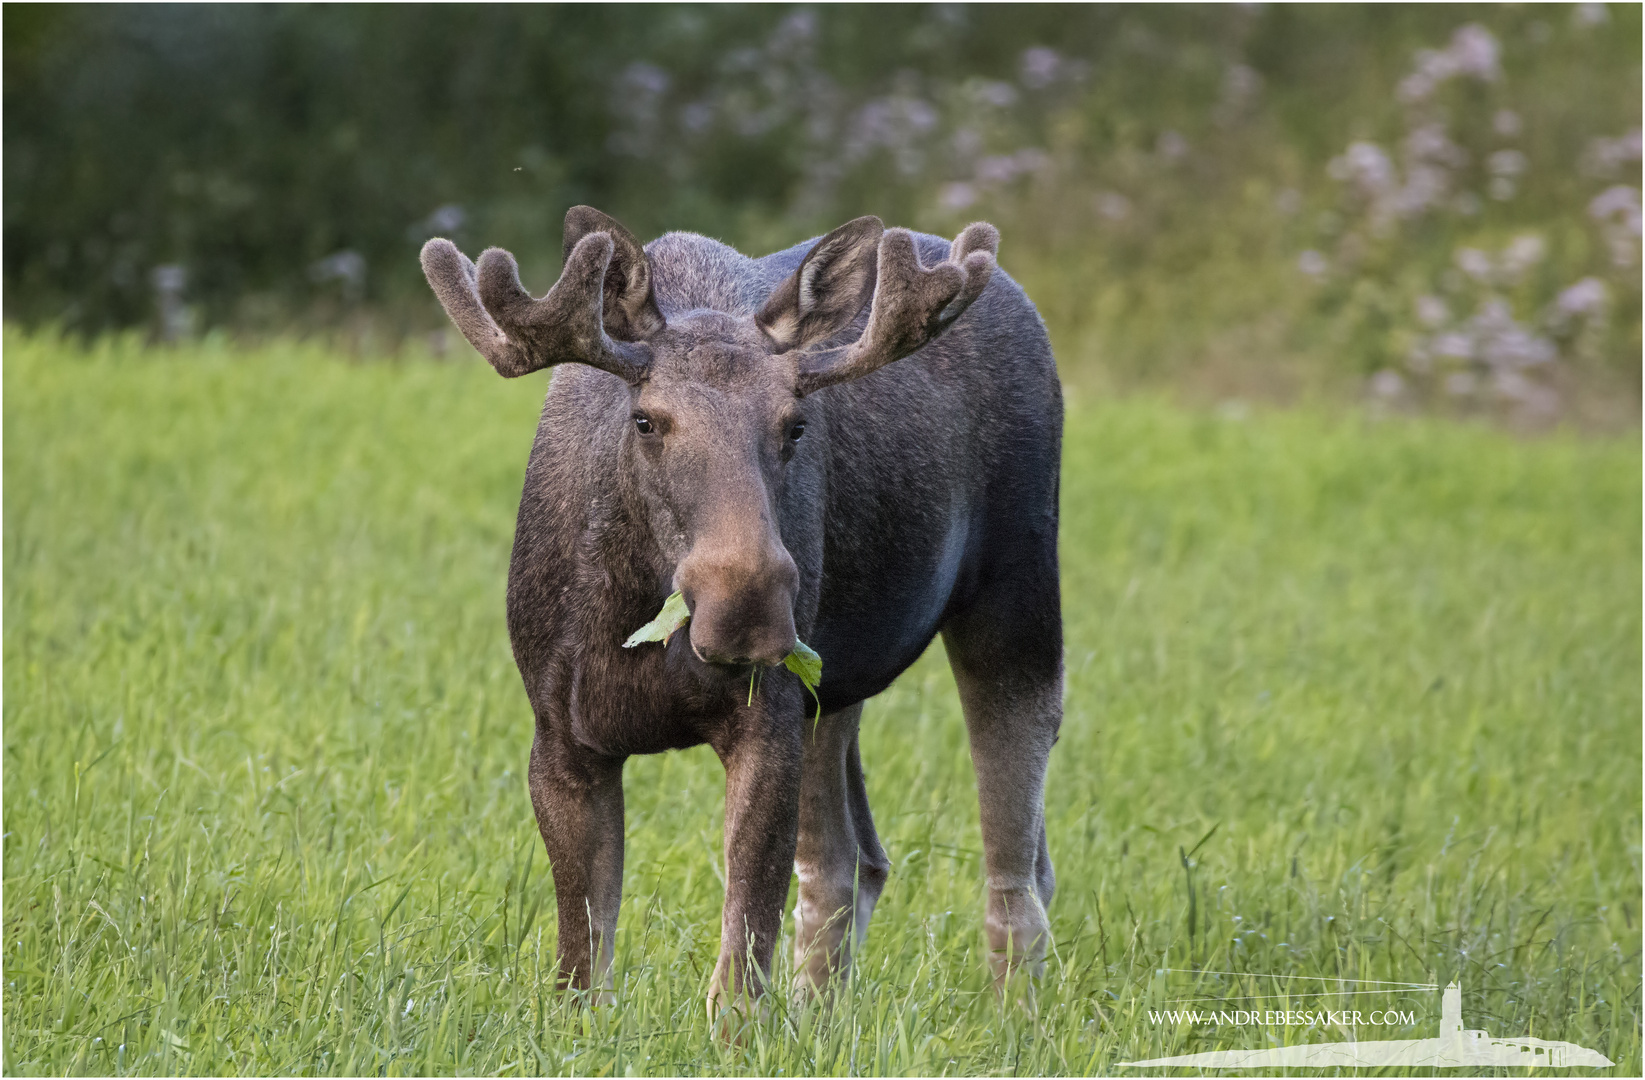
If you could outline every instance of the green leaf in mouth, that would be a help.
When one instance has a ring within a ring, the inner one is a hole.
[[[819,654],[802,641],[796,640],[794,647],[784,659],[784,665],[797,676],[816,701],[818,711],[816,719],[820,720],[821,711],[820,698],[816,692],[821,680],[823,661]]]
[[[649,642],[667,642],[691,617],[681,592],[677,591],[668,597],[658,615],[634,632],[622,645],[625,649]],[[821,710],[817,689],[820,684],[823,661],[819,654],[803,642],[796,640],[794,647],[784,658],[784,666],[796,675],[817,702],[819,719]],[[750,674],[750,704],[755,688],[754,671]]]
[[[681,592],[677,591],[668,597],[658,615],[634,632],[623,644],[623,648],[631,648],[646,642],[661,642],[666,644],[673,634],[689,620],[690,614]]]

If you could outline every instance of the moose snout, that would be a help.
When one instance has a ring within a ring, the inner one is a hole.
[[[690,645],[697,656],[707,663],[733,665],[754,663],[769,666],[779,665],[792,649],[797,638],[793,612],[799,577],[793,558],[780,546],[752,552],[694,551],[679,565],[675,580],[692,614],[688,629]]]

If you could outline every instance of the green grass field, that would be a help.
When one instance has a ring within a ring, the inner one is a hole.
[[[709,749],[632,760],[627,775],[629,844],[614,1007],[570,1008],[552,994],[554,901],[524,782],[532,720],[509,653],[501,608],[513,517],[544,378],[502,382],[478,363],[345,363],[304,348],[147,350],[111,340],[84,350],[8,330],[4,357],[4,1068],[7,1073],[1087,1074],[1160,1053],[1346,1038],[1346,1031],[1154,1025],[1146,1012],[1180,998],[1249,1008],[1248,995],[1291,994],[1290,1008],[1411,1009],[1414,1026],[1358,1030],[1362,1039],[1436,1035],[1438,994],[1307,996],[1350,984],[1262,977],[1461,981],[1470,1027],[1579,1042],[1641,1071],[1641,462],[1638,438],[1516,437],[1487,428],[1303,410],[1231,417],[1144,400],[1073,403],[1067,429],[1062,539],[1069,690],[1048,791],[1055,948],[1034,1007],[999,1004],[986,986],[975,792],[953,686],[938,646],[868,708],[863,735],[869,790],[894,870],[851,987],[828,1013],[780,1004],[732,1045],[712,1039],[702,1002],[719,935],[721,769]]]

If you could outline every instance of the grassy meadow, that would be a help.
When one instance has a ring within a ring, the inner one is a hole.
[[[524,783],[532,720],[510,654],[501,610],[515,506],[545,377],[505,382],[476,362],[344,362],[302,345],[242,351],[212,340],[167,352],[114,337],[84,347],[8,329],[4,365],[4,1072],[51,1074],[1087,1074],[1159,1054],[1350,1037],[1344,1029],[1191,1027],[1151,1023],[1147,1012],[1174,1003],[1414,1010],[1414,1026],[1357,1030],[1361,1039],[1436,1035],[1438,993],[1376,994],[1370,980],[1462,983],[1469,1027],[1578,1042],[1641,1071],[1641,460],[1637,435],[1516,437],[1497,428],[1330,410],[1196,411],[1148,398],[1070,403],[1062,493],[1068,712],[1049,778],[1048,829],[1058,873],[1053,954],[1033,1005],[999,1003],[986,985],[977,809],[962,720],[939,644],[866,710],[862,748],[877,824],[895,866],[851,985],[829,1011],[776,1006],[733,1044],[711,1039],[703,999],[720,932],[722,770],[708,748],[631,761],[626,774],[628,843],[615,1007],[569,1007],[553,996],[554,898]]]

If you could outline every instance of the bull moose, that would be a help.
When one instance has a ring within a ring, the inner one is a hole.
[[[951,242],[861,217],[820,238],[756,260],[705,236],[672,231],[644,246],[614,218],[580,205],[565,216],[563,273],[542,299],[527,294],[510,253],[491,247],[474,264],[446,239],[429,240],[420,257],[428,281],[457,328],[502,376],[517,377],[555,364],[525,477],[508,581],[506,623],[535,721],[528,785],[557,891],[559,980],[573,989],[608,989],[622,884],[625,758],[709,743],[726,768],[725,890],[720,951],[707,996],[711,1011],[765,990],[792,868],[799,880],[794,949],[797,987],[815,990],[848,967],[891,868],[871,818],[857,740],[863,704],[914,662],[940,631],[960,693],[979,790],[986,871],[985,931],[995,980],[1043,966],[1054,877],[1044,826],[1044,775],[1061,720],[1063,668],[1057,541],[1062,399],[1053,356],[1036,308],[995,263],[998,231],[977,222]],[[690,622],[663,644],[624,650],[624,640],[679,590]],[[822,655],[817,706],[781,662],[800,639]]]

